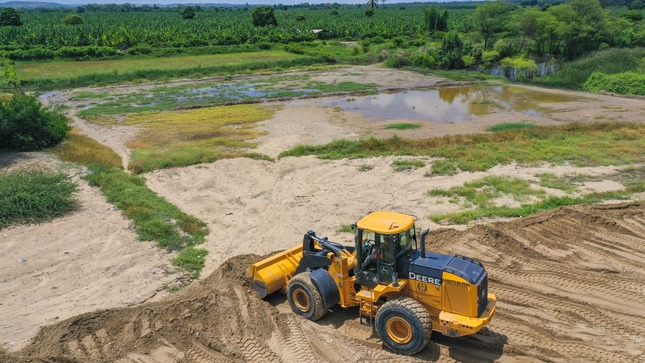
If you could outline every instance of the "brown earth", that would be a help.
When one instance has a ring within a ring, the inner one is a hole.
[[[498,295],[499,303],[497,314],[488,328],[475,335],[456,339],[437,337],[419,355],[411,357],[397,356],[383,349],[370,328],[359,325],[355,309],[335,309],[316,324],[288,312],[282,296],[271,297],[268,302],[257,298],[248,283],[245,272],[247,266],[261,257],[254,255],[241,255],[229,259],[207,278],[167,300],[130,308],[109,309],[80,315],[42,329],[32,343],[19,353],[4,356],[4,361],[23,362],[304,362],[414,361],[467,362],[517,361],[582,362],[642,362],[645,358],[645,327],[639,323],[645,320],[642,302],[645,295],[645,205],[641,203],[616,204],[570,207],[518,220],[475,227],[463,232],[447,229],[432,231],[429,242],[433,249],[446,253],[462,253],[477,257],[484,262],[491,276],[490,291]]]
[[[491,275],[491,290],[500,300],[498,314],[488,329],[472,337],[455,340],[438,336],[422,354],[413,358],[396,356],[384,351],[371,329],[358,325],[356,309],[338,309],[315,324],[295,317],[279,295],[264,303],[250,292],[242,271],[260,255],[293,246],[309,228],[345,244],[352,238],[338,230],[341,224],[353,223],[367,211],[381,209],[412,213],[421,217],[420,227],[440,228],[422,217],[458,210],[460,206],[427,195],[427,190],[456,186],[491,174],[534,181],[537,173],[588,174],[605,180],[584,184],[584,191],[620,190],[624,186],[610,179],[618,167],[576,168],[568,165],[528,167],[513,164],[497,166],[486,172],[427,177],[433,158],[423,158],[427,167],[397,174],[390,165],[394,157],[330,161],[309,157],[280,159],[274,162],[235,158],[202,165],[156,171],[144,175],[149,187],[185,211],[207,222],[211,231],[203,246],[208,252],[203,281],[174,295],[162,288],[177,277],[168,261],[173,255],[138,242],[130,223],[96,190],[79,178],[85,169],[61,163],[48,154],[1,154],[0,167],[7,169],[26,166],[63,168],[81,184],[79,211],[44,224],[12,227],[0,231],[0,349],[12,351],[0,356],[0,362],[69,362],[286,361],[345,361],[374,360],[603,362],[608,361],[645,361],[645,330],[637,323],[643,319],[645,220],[642,202],[570,208],[505,223],[477,224],[468,230],[445,229],[433,232],[432,249],[447,253],[460,253],[483,260]],[[513,112],[474,117],[471,122],[452,124],[429,124],[412,131],[389,131],[355,113],[314,106],[289,106],[277,103],[278,113],[258,126],[268,133],[259,140],[257,151],[273,156],[300,143],[323,144],[339,137],[384,136],[424,137],[481,131],[491,124],[519,119]],[[552,111],[530,121],[542,124],[603,120],[643,121],[645,101],[551,90],[556,94],[575,94],[575,101],[551,104]],[[396,86],[441,84],[442,80],[413,73],[369,67],[352,67],[314,76],[365,82],[377,79]],[[106,129],[74,119],[84,133],[117,150],[127,164],[126,141],[138,131],[121,127]],[[363,163],[374,167],[368,172],[356,172]],[[547,188],[547,193],[557,195],[562,191]]]

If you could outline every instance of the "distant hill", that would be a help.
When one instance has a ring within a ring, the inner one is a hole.
[[[28,1],[8,1],[10,2],[0,3],[0,8],[7,7],[19,9],[26,9],[47,8],[70,8],[79,6],[77,5],[67,5],[56,3],[50,2]]]

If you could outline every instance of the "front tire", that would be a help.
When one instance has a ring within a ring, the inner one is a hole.
[[[377,334],[383,342],[386,347],[395,352],[400,354],[411,355],[417,353],[427,346],[432,334],[432,322],[429,314],[423,305],[414,299],[407,297],[403,297],[387,301],[378,311],[375,319]]]
[[[315,321],[323,317],[328,312],[324,307],[322,296],[319,291],[313,283],[309,272],[303,272],[293,277],[289,283],[287,289],[287,297],[292,310],[297,314],[310,320]]]

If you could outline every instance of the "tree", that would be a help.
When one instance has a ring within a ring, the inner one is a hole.
[[[180,15],[182,16],[182,19],[189,20],[194,19],[195,17],[195,9],[191,6],[187,6],[180,11]]]
[[[83,18],[76,14],[70,14],[65,17],[63,22],[67,25],[80,25],[84,23]]]
[[[432,7],[428,9],[428,8],[424,9],[424,16],[426,29],[430,32],[433,32],[437,30],[438,19],[440,15],[436,7],[432,5]]]
[[[456,31],[451,31],[446,34],[442,40],[441,48],[442,58],[442,64],[444,68],[451,69],[459,69],[464,67],[463,56],[463,42],[459,36],[459,33]]]
[[[645,4],[640,0],[635,0],[628,4],[628,9],[633,10],[640,10],[645,9]]]
[[[274,11],[273,7],[269,6],[265,6],[261,7],[255,7],[252,12],[252,22],[254,26],[261,26],[263,27],[268,25],[272,25],[277,26],[277,22]]]
[[[437,30],[440,31],[444,31],[444,32],[448,31],[448,25],[449,15],[447,10],[444,10],[443,14],[437,18]]]
[[[474,27],[481,34],[484,39],[484,48],[487,50],[492,43],[491,40],[494,35],[503,31],[505,27],[507,15],[510,9],[503,1],[491,1],[489,2],[485,2],[477,7],[472,17]]]
[[[608,15],[606,10],[602,8],[599,0],[569,0],[566,4],[550,7],[547,11],[557,20],[553,25],[561,43],[561,53],[569,60],[573,59],[587,52],[598,49],[599,45],[606,40]]]
[[[0,11],[0,26],[18,26],[22,25],[20,17],[16,10],[12,8],[2,8]]]
[[[369,5],[370,9],[374,10],[374,9],[379,1],[379,0],[367,0],[367,5]],[[383,3],[385,3],[386,0],[380,0]]]

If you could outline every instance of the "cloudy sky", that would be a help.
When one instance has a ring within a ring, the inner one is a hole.
[[[201,3],[216,3],[239,4],[244,4],[248,2],[250,4],[270,4],[270,5],[279,3],[291,5],[307,2],[311,4],[320,3],[333,3],[335,2],[341,4],[361,4],[367,1],[351,0],[327,0],[323,1],[319,0],[312,0],[308,1],[304,0],[133,0],[129,1],[123,0],[40,0],[38,1],[50,2],[54,2],[62,4],[86,4],[90,3],[103,4],[114,3],[118,4],[122,3],[141,4],[158,4]],[[440,2],[454,2],[460,0],[427,0],[425,1],[416,1],[419,2],[431,3]],[[386,3],[396,3],[411,2],[410,0],[387,0]],[[472,0],[475,1],[485,1],[483,0]],[[0,0],[1,3],[5,1]]]

